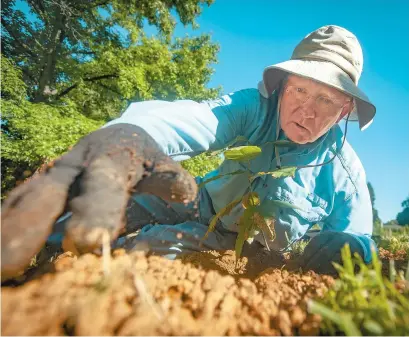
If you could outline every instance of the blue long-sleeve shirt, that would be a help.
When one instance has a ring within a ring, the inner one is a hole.
[[[252,182],[252,189],[259,194],[261,202],[268,200],[280,200],[296,205],[303,210],[283,208],[275,215],[276,221],[275,225],[276,239],[268,241],[269,248],[276,250],[283,249],[290,243],[302,237],[313,224],[320,223],[323,231],[347,232],[356,237],[364,248],[364,258],[367,263],[371,260],[370,246],[375,243],[371,240],[372,228],[372,208],[364,168],[355,152],[346,140],[341,149],[343,134],[338,124],[334,126],[324,135],[314,142],[289,148],[279,148],[277,153],[272,142],[278,139],[286,139],[285,133],[277,127],[278,91],[274,92],[269,98],[264,97],[257,89],[245,89],[219,98],[198,103],[190,100],[181,100],[172,102],[160,101],[149,101],[132,103],[122,116],[104,126],[120,123],[127,123],[139,126],[148,132],[162,148],[164,152],[175,160],[184,160],[209,150],[218,150],[224,148],[239,136],[246,138],[251,145],[256,145],[262,147],[262,154],[250,162],[249,170],[254,173],[271,171],[277,168],[277,154],[282,166],[293,166],[316,165],[329,161],[336,154],[336,159],[325,165],[298,169],[293,177],[276,179],[267,174],[259,177]],[[249,183],[246,174],[222,177],[205,185],[213,207],[216,212],[248,191]],[[222,225],[229,230],[238,231],[237,222],[244,209],[239,203],[230,214],[221,218]],[[246,168],[242,163],[226,159],[218,169],[208,174],[205,179],[216,175],[229,173]],[[255,239],[265,245],[264,239],[259,233]],[[242,141],[234,146],[245,145]]]

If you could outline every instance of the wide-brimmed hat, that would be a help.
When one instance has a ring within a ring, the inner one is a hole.
[[[363,91],[357,87],[363,68],[363,55],[361,46],[356,36],[347,30],[341,27],[333,25],[329,25],[320,28],[307,35],[295,48],[290,60],[266,67],[263,74],[263,81],[259,85],[259,89],[265,90],[268,97],[278,87],[284,77],[289,74],[293,74],[309,78],[335,88],[355,98],[356,106],[350,115],[349,120],[359,121],[360,130],[363,130],[370,125],[376,112],[376,108]]]

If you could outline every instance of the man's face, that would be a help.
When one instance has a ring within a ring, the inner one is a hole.
[[[303,144],[313,142],[328,131],[339,119],[342,116],[352,111],[353,103],[350,97],[343,93],[333,88],[312,80],[290,74],[283,90],[280,109],[280,124],[289,139],[299,144]]]

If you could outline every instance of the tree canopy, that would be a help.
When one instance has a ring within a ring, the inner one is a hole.
[[[209,65],[217,61],[216,56],[219,47],[210,41],[209,35],[179,39],[171,39],[177,17],[184,25],[195,24],[195,19],[201,12],[203,4],[211,5],[212,0],[187,0],[183,1],[171,0],[112,0],[108,1],[52,0],[27,0],[22,2],[28,8],[25,12],[16,8],[14,0],[4,0],[2,4],[2,53],[22,70],[22,78],[27,87],[28,99],[32,102],[57,103],[63,101],[72,103],[85,115],[94,118],[109,118],[116,117],[129,101],[152,99],[171,99],[182,98],[201,99],[216,96],[219,90],[205,88],[213,71]],[[150,24],[159,32],[153,37],[148,37],[143,29]]]
[[[403,208],[403,210],[397,214],[396,220],[400,226],[409,226],[409,197],[407,197],[401,204],[401,205]]]
[[[217,62],[218,45],[212,42],[209,35],[205,34],[193,37],[175,38],[173,33],[177,20],[186,25],[196,26],[195,20],[204,6],[212,4],[212,0],[59,0],[20,0],[17,8],[15,0],[3,0],[1,9],[2,37],[2,121],[2,194],[13,187],[15,183],[41,164],[62,154],[81,137],[121,114],[130,102],[152,99],[187,99],[200,100],[217,97],[221,88],[208,88],[207,85],[213,72],[212,64]],[[148,27],[156,33],[150,36],[145,32]]]
[[[372,206],[373,220],[373,231],[374,235],[380,235],[383,225],[381,219],[379,218],[378,211],[375,207],[375,202],[376,198],[374,189],[371,183],[369,182],[368,181],[367,185],[369,192]]]

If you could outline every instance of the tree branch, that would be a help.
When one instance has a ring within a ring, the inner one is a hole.
[[[112,1],[110,0],[102,0],[101,2],[86,6],[78,6],[80,7],[73,6],[74,8],[79,10],[81,11],[88,10],[101,6],[107,5]]]
[[[121,97],[124,96],[121,93],[106,85],[102,83],[97,83],[97,85],[108,90]]]
[[[117,78],[120,76],[116,74],[105,74],[107,75],[102,75],[94,77],[88,78],[84,78],[83,81],[91,82],[96,81],[103,79],[112,78]],[[67,94],[78,86],[78,83],[76,83],[65,89],[55,97],[58,99],[59,99]]]
[[[36,57],[36,56],[31,50],[31,48],[19,40],[17,36],[15,35],[13,30],[9,27],[6,21],[1,16],[1,23],[7,31],[17,44],[21,46],[25,52],[32,56],[32,57]]]

